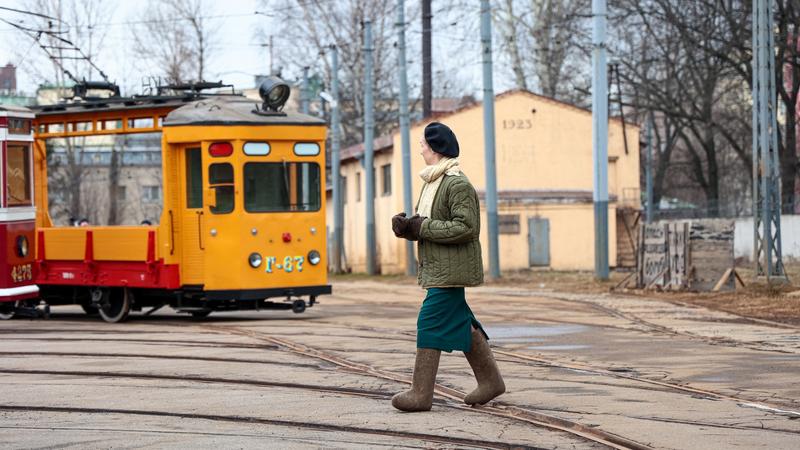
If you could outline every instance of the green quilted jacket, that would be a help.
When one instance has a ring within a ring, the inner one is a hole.
[[[418,282],[423,288],[476,286],[483,283],[483,267],[479,237],[480,229],[480,209],[477,193],[467,178],[462,174],[458,176],[445,175],[435,195],[431,210],[431,217],[423,222],[418,243],[419,264],[418,271]]]

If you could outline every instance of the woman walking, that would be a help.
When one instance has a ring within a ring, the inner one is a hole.
[[[426,164],[420,175],[424,183],[414,216],[408,218],[404,212],[392,217],[392,226],[395,236],[418,242],[419,265],[418,270],[418,282],[427,292],[417,320],[417,352],[411,389],[392,397],[392,406],[403,411],[426,411],[431,409],[436,376],[441,352],[463,351],[476,377],[478,387],[463,399],[469,405],[484,404],[505,392],[505,386],[487,341],[488,337],[468,306],[465,297],[465,287],[481,285],[483,281],[483,270],[479,238],[480,228],[479,201],[475,190],[467,178],[459,169],[459,145],[453,132],[444,124],[434,122],[425,127],[424,136],[420,141],[421,154]]]

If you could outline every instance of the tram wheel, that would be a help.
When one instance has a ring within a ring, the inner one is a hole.
[[[15,316],[16,312],[17,306],[19,306],[19,300],[14,302],[0,302],[0,320],[7,320],[11,319]]]
[[[98,311],[104,321],[110,323],[116,323],[124,321],[130,312],[133,296],[129,288],[111,288],[103,290],[103,298],[100,303],[100,307]]]
[[[191,313],[192,317],[197,318],[203,318],[207,317],[211,314],[212,310],[202,310],[200,311],[192,311]]]

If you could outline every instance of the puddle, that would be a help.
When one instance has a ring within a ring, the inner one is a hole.
[[[555,351],[578,350],[588,348],[590,347],[586,345],[544,345],[542,346],[532,346],[526,348],[528,349],[533,350],[548,351],[546,350]]]
[[[583,332],[587,330],[588,326],[570,324],[562,325],[546,325],[538,324],[536,325],[526,325],[522,326],[518,325],[504,326],[487,326],[486,330],[492,340],[496,342],[509,343],[530,343],[543,342],[542,338]],[[579,348],[584,346],[570,346]]]

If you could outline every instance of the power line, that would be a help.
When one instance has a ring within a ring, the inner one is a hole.
[[[73,81],[77,84],[81,82],[67,69],[63,65],[61,61],[65,59],[84,60],[101,75],[106,82],[110,82],[107,76],[88,56],[84,54],[82,50],[70,41],[57,35],[58,34],[49,30],[33,29],[19,25],[4,19],[0,19],[0,21],[4,22],[18,29],[24,33],[29,35],[48,57],[55,64]],[[71,47],[63,47],[63,49],[76,52],[79,56],[55,56],[47,49],[53,46],[42,45],[41,38],[43,35],[47,35]]]

